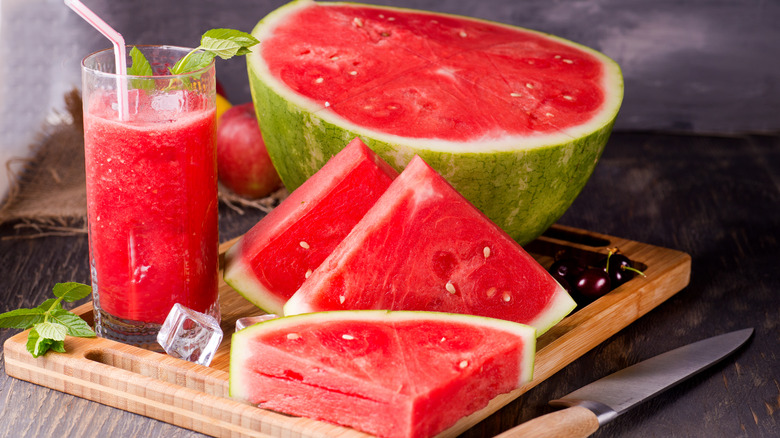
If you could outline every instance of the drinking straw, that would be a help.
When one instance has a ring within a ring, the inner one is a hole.
[[[120,120],[127,120],[129,111],[127,95],[127,84],[125,77],[127,73],[126,60],[126,48],[124,40],[121,34],[116,31],[97,15],[78,0],[64,0],[64,3],[112,42],[114,48],[118,93],[117,97],[120,115]]]

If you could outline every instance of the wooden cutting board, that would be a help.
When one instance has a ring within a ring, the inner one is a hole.
[[[26,350],[27,330],[9,339],[4,344],[6,373],[10,376],[213,436],[226,437],[271,436],[278,437],[358,437],[367,435],[351,429],[309,419],[294,417],[262,409],[229,399],[228,392],[230,339],[238,318],[263,313],[222,282],[220,292],[224,338],[211,365],[206,367],[153,352],[105,339],[66,338],[66,353],[50,353],[35,359]],[[525,247],[543,266],[550,266],[557,251],[566,250],[597,261],[613,246],[638,264],[647,277],[636,277],[588,306],[578,309],[538,339],[534,381],[514,391],[497,397],[483,409],[461,420],[438,436],[451,438],[463,432],[569,364],[685,287],[689,283],[691,256],[682,252],[619,238],[557,225]],[[73,310],[92,324],[92,304],[88,303]],[[222,254],[236,240],[221,245]]]

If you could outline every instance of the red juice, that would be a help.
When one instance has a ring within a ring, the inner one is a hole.
[[[218,214],[214,109],[188,109],[188,102],[203,98],[183,91],[179,103],[184,105],[183,113],[174,114],[164,110],[141,90],[137,96],[136,113],[132,113],[128,121],[119,121],[115,110],[111,109],[111,95],[92,97],[84,118],[88,218],[92,280],[97,305],[105,312],[121,319],[162,324],[174,303],[202,312],[213,313],[218,298]],[[162,106],[172,103],[169,98]]]

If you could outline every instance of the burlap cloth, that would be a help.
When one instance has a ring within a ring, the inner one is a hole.
[[[6,163],[10,180],[8,193],[0,206],[0,225],[12,222],[17,234],[3,238],[25,238],[55,235],[86,234],[86,196],[82,104],[79,91],[74,89],[64,97],[67,113],[60,123],[45,126],[32,146],[32,158],[14,159]],[[219,196],[222,204],[241,214],[244,208],[253,208],[268,212],[286,196],[286,190],[282,189],[265,198],[254,200],[246,199],[235,194],[220,185]]]

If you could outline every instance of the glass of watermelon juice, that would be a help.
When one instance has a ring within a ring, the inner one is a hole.
[[[175,303],[219,318],[218,293],[218,213],[216,159],[216,79],[213,61],[207,68],[180,75],[170,75],[168,69],[191,50],[168,46],[138,46],[152,66],[154,76],[120,76],[115,73],[113,48],[89,55],[82,62],[82,82],[90,263],[96,331],[100,336],[155,350],[161,349],[156,342],[157,332]],[[118,98],[126,95],[126,110],[122,111]]]

